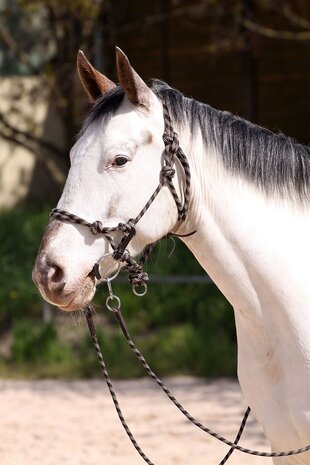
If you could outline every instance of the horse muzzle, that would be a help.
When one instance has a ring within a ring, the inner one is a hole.
[[[96,287],[96,279],[90,270],[79,270],[79,276],[69,277],[60,263],[55,260],[52,260],[45,255],[39,254],[35,263],[32,274],[33,281],[39,290],[43,298],[52,304],[66,311],[75,311],[83,308],[90,303],[95,293]]]

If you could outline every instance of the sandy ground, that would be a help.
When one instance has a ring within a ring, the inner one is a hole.
[[[58,381],[0,381],[0,465],[142,465],[144,462],[133,448],[117,417],[109,394],[103,380],[66,382]],[[157,386],[148,380],[116,382],[116,386],[124,413],[138,441],[146,453],[156,465],[209,465],[218,464],[227,451],[226,447],[189,423],[185,418],[170,402]],[[246,406],[237,383],[225,380],[211,381],[192,378],[166,379],[169,387],[190,412],[208,426],[233,439]],[[241,444],[261,450],[270,450],[261,430],[251,416]],[[245,456],[239,452],[235,452],[228,463],[232,465],[269,465],[270,459]]]

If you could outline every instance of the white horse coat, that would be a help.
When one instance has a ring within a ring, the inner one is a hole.
[[[89,95],[94,99],[102,94],[95,106],[80,137],[71,152],[71,169],[58,206],[92,222],[99,219],[106,226],[115,225],[137,215],[158,184],[163,148],[162,135],[164,128],[161,100],[155,94],[162,91],[172,106],[174,97],[179,102],[172,111],[175,131],[179,134],[180,144],[190,163],[192,176],[192,192],[188,218],[184,224],[177,223],[177,212],[170,191],[165,187],[138,224],[136,236],[129,246],[132,255],[139,253],[145,245],[158,239],[170,231],[181,233],[197,230],[197,234],[183,239],[187,246],[233,306],[235,314],[238,344],[238,375],[243,392],[255,416],[264,429],[274,451],[300,448],[310,443],[310,291],[308,270],[310,262],[310,211],[307,196],[309,192],[310,154],[308,149],[237,118],[185,98],[176,91],[161,83],[154,83],[151,91],[131,67],[126,56],[117,50],[118,74],[122,89],[114,89],[114,84],[93,68],[80,52],[78,60],[79,74]],[[105,238],[92,236],[89,230],[81,226],[52,221],[46,231],[33,273],[34,279],[44,298],[68,311],[85,306],[93,297],[96,282],[90,274],[94,264],[109,248]],[[310,464],[310,453],[275,460],[276,465]],[[215,111],[227,123],[213,125],[212,131],[204,128]],[[178,169],[175,185],[181,197],[184,178]],[[277,143],[278,154],[266,150]],[[106,270],[108,274],[114,267],[110,261]],[[184,114],[177,119],[176,113],[182,110]],[[283,170],[281,177],[276,170]]]

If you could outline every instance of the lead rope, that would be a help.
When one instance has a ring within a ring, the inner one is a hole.
[[[137,348],[131,338],[120,309],[120,302],[118,298],[118,307],[107,307],[112,310],[129,346],[142,364],[151,378],[154,379],[174,404],[189,421],[206,433],[225,444],[231,448],[219,465],[224,465],[235,449],[249,455],[273,458],[278,457],[290,456],[300,454],[310,450],[310,445],[301,448],[288,451],[274,452],[265,452],[254,450],[237,445],[246,423],[250,411],[250,407],[246,411],[237,435],[234,442],[230,441],[216,432],[205,426],[191,415],[178,401],[172,394],[162,381],[156,376],[149,366],[141,353]],[[133,436],[129,428],[118,403],[113,385],[109,377],[103,358],[96,334],[91,312],[89,305],[84,311],[91,337],[97,353],[100,365],[102,370],[118,415],[123,426],[126,432],[134,446],[143,459],[150,465],[154,465],[142,450]],[[110,299],[117,297],[110,293]],[[109,285],[109,290],[112,288]]]
[[[100,366],[108,387],[112,399],[119,418],[124,429],[132,444],[139,454],[148,465],[155,465],[147,456],[139,445],[130,429],[124,416],[117,398],[115,390],[107,369],[103,357],[102,351],[100,347],[92,317],[91,309],[88,305],[84,311],[87,323],[92,340],[98,356]],[[134,352],[137,356],[149,374],[159,385],[178,408],[182,408],[183,412],[191,422],[195,419],[185,410],[179,403],[164,384],[152,371],[141,354],[131,341],[134,348]],[[243,432],[248,417],[251,409],[248,407],[245,413],[234,443],[237,444]],[[222,460],[219,465],[224,465],[234,451],[234,448],[231,448]],[[113,312],[117,311],[113,308]],[[125,329],[126,333],[127,329]]]

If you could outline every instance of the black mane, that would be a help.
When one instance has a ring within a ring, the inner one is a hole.
[[[255,185],[268,195],[277,193],[283,196],[297,197],[303,201],[310,197],[310,147],[297,143],[292,139],[281,134],[277,134],[245,120],[228,112],[216,110],[208,105],[186,97],[180,92],[172,88],[162,81],[153,80],[149,86],[157,96],[166,103],[171,113],[172,119],[179,125],[189,125],[193,135],[199,129],[207,147],[211,147],[222,161],[228,171],[244,178]],[[124,91],[119,86],[98,99],[88,115],[82,131],[91,123],[103,117],[109,118],[115,113],[124,96]]]

